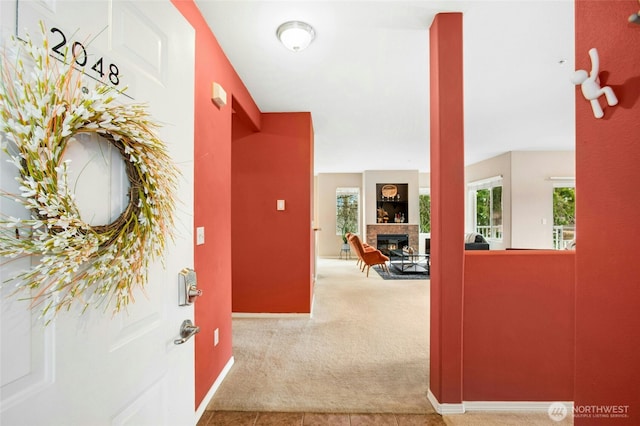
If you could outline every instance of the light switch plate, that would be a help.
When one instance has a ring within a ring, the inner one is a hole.
[[[285,210],[285,200],[277,200],[277,210],[281,211]]]
[[[196,243],[197,245],[201,245],[205,243],[205,228],[203,227],[197,227],[196,232]]]

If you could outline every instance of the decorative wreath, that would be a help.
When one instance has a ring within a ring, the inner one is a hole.
[[[45,30],[42,25],[43,46],[36,46],[28,36],[26,42],[13,40],[14,51],[23,51],[27,55],[4,55],[0,72],[0,134],[3,150],[11,158],[7,161],[17,168],[18,194],[0,189],[0,197],[18,204],[16,217],[8,215],[6,208],[0,215],[0,260],[4,265],[17,257],[33,256],[32,267],[10,278],[18,290],[26,291],[33,305],[41,305],[43,315],[49,316],[78,303],[85,307],[103,304],[117,312],[132,302],[135,288],[144,288],[147,281],[147,266],[163,253],[167,237],[172,237],[174,203],[178,173],[164,145],[153,132],[158,124],[152,123],[143,105],[116,103],[120,93],[106,85],[98,84],[92,89],[83,88],[82,72],[74,68],[72,59],[68,65],[51,58]],[[128,206],[113,223],[102,226],[91,226],[82,219],[67,180],[67,161],[62,159],[67,146],[77,133],[95,133],[106,139],[118,149],[124,161],[130,185]],[[25,68],[25,62],[34,62]]]

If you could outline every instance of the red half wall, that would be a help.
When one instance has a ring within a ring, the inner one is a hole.
[[[638,195],[640,182],[640,25],[627,23],[628,17],[640,9],[638,1],[590,1],[580,0],[575,2],[576,42],[576,68],[590,70],[588,50],[595,47],[599,53],[601,83],[612,87],[620,102],[616,107],[604,107],[604,119],[595,119],[588,102],[576,90],[576,191],[577,253],[575,407],[622,407],[625,417],[575,416],[575,425],[640,425],[640,265],[638,245],[640,238],[640,199]]]
[[[248,313],[310,313],[313,281],[312,258],[312,236],[313,132],[310,113],[274,113],[263,114],[261,132],[251,133],[241,121],[234,119],[233,163],[233,223],[233,289],[232,304],[233,312]],[[276,208],[277,200],[285,200],[285,210],[279,212]]]
[[[465,252],[464,316],[463,327],[463,400],[468,401],[571,401],[573,397],[574,343],[574,308],[575,253],[571,251],[507,251]]]

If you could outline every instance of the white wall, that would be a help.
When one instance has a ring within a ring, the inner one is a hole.
[[[511,240],[512,247],[523,248],[553,249],[553,182],[548,178],[554,176],[575,176],[575,152],[512,152],[511,203],[512,207],[511,216],[512,235]]]
[[[419,173],[419,187],[422,188],[430,188],[431,186],[430,177],[430,173]]]
[[[317,255],[321,257],[337,257],[340,253],[342,242],[342,237],[336,234],[336,188],[341,187],[359,187],[361,192],[360,207],[361,211],[360,228],[357,233],[362,236],[364,231],[362,218],[364,194],[361,173],[323,173],[317,175],[316,180],[315,204],[317,213],[314,225],[321,229],[316,233],[317,243]]]

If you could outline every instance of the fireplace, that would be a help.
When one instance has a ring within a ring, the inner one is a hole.
[[[401,249],[409,245],[409,234],[377,234],[377,241],[376,248],[389,257],[392,250]]]
[[[419,246],[419,227],[417,224],[397,223],[386,223],[381,224],[366,224],[366,242],[373,247],[377,247],[378,239],[377,240],[378,235],[401,235],[403,236],[408,235],[409,240],[407,245],[417,250]]]

